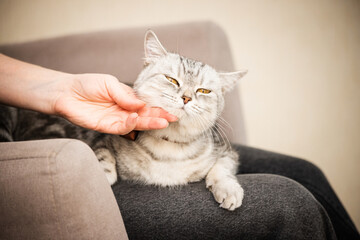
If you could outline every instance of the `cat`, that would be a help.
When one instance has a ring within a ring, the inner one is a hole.
[[[153,31],[147,30],[145,37],[144,47],[145,49],[144,68],[139,75],[133,87],[138,97],[152,107],[160,107],[178,117],[178,121],[170,123],[168,127],[164,129],[139,132],[137,137],[134,141],[115,135],[105,134],[78,127],[59,117],[46,115],[32,111],[0,106],[0,137],[1,141],[16,141],[55,138],[74,138],[84,141],[93,149],[99,161],[110,184],[114,184],[118,178],[151,185],[166,186],[182,185],[192,182],[196,182],[205,179],[206,185],[222,208],[232,211],[241,206],[244,192],[235,175],[239,165],[238,155],[218,132],[217,122],[224,107],[224,95],[233,88],[237,81],[245,75],[247,71],[241,71],[229,73],[220,73],[208,65],[177,54],[166,51]]]

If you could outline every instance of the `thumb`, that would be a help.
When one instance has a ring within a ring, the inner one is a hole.
[[[116,82],[109,88],[108,88],[110,96],[111,96],[116,103],[118,105],[122,108],[129,111],[134,112],[135,112],[144,107],[146,103],[137,98],[133,89],[130,87],[120,82]]]
[[[120,135],[124,135],[129,133],[129,132],[133,131],[137,124],[138,114],[136,113],[131,113],[127,118],[125,124],[120,130]]]

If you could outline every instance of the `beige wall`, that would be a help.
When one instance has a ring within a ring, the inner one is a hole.
[[[16,42],[79,32],[144,25],[149,26],[176,22],[196,20],[212,20],[224,28],[229,37],[237,68],[249,68],[249,75],[242,81],[241,88],[248,139],[250,145],[302,157],[310,160],[322,168],[359,228],[360,224],[360,183],[358,175],[360,168],[360,0],[296,1],[279,0],[275,1],[232,1],[228,0],[214,1],[135,0],[117,1],[105,0],[101,1],[87,0],[78,1],[20,0],[0,0],[0,43]]]

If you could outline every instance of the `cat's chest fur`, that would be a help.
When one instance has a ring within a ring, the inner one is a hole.
[[[142,134],[136,141],[132,142],[124,139],[116,142],[117,143],[114,147],[122,150],[116,152],[115,155],[119,176],[123,179],[130,179],[135,180],[149,184],[154,184],[163,186],[180,185],[192,182],[199,181],[204,178],[214,164],[216,159],[213,155],[214,145],[210,138],[201,138],[188,142],[174,142],[167,139],[154,137],[147,134]]]

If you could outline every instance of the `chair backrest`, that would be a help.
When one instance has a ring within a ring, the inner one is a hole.
[[[114,75],[121,81],[128,84],[132,84],[143,67],[143,46],[144,34],[149,27],[141,27],[137,28],[124,29],[89,33],[84,33],[23,43],[11,44],[0,46],[0,52],[11,57],[45,67],[61,71],[72,73],[105,73]],[[187,57],[199,60],[212,66],[221,71],[233,71],[234,67],[229,44],[225,34],[221,28],[215,24],[210,22],[191,22],[181,24],[158,26],[151,27],[155,32],[166,49],[173,52],[177,52]],[[226,106],[222,117],[232,126],[226,128],[228,138],[233,142],[240,143],[245,143],[245,133],[238,87],[226,96]]]

